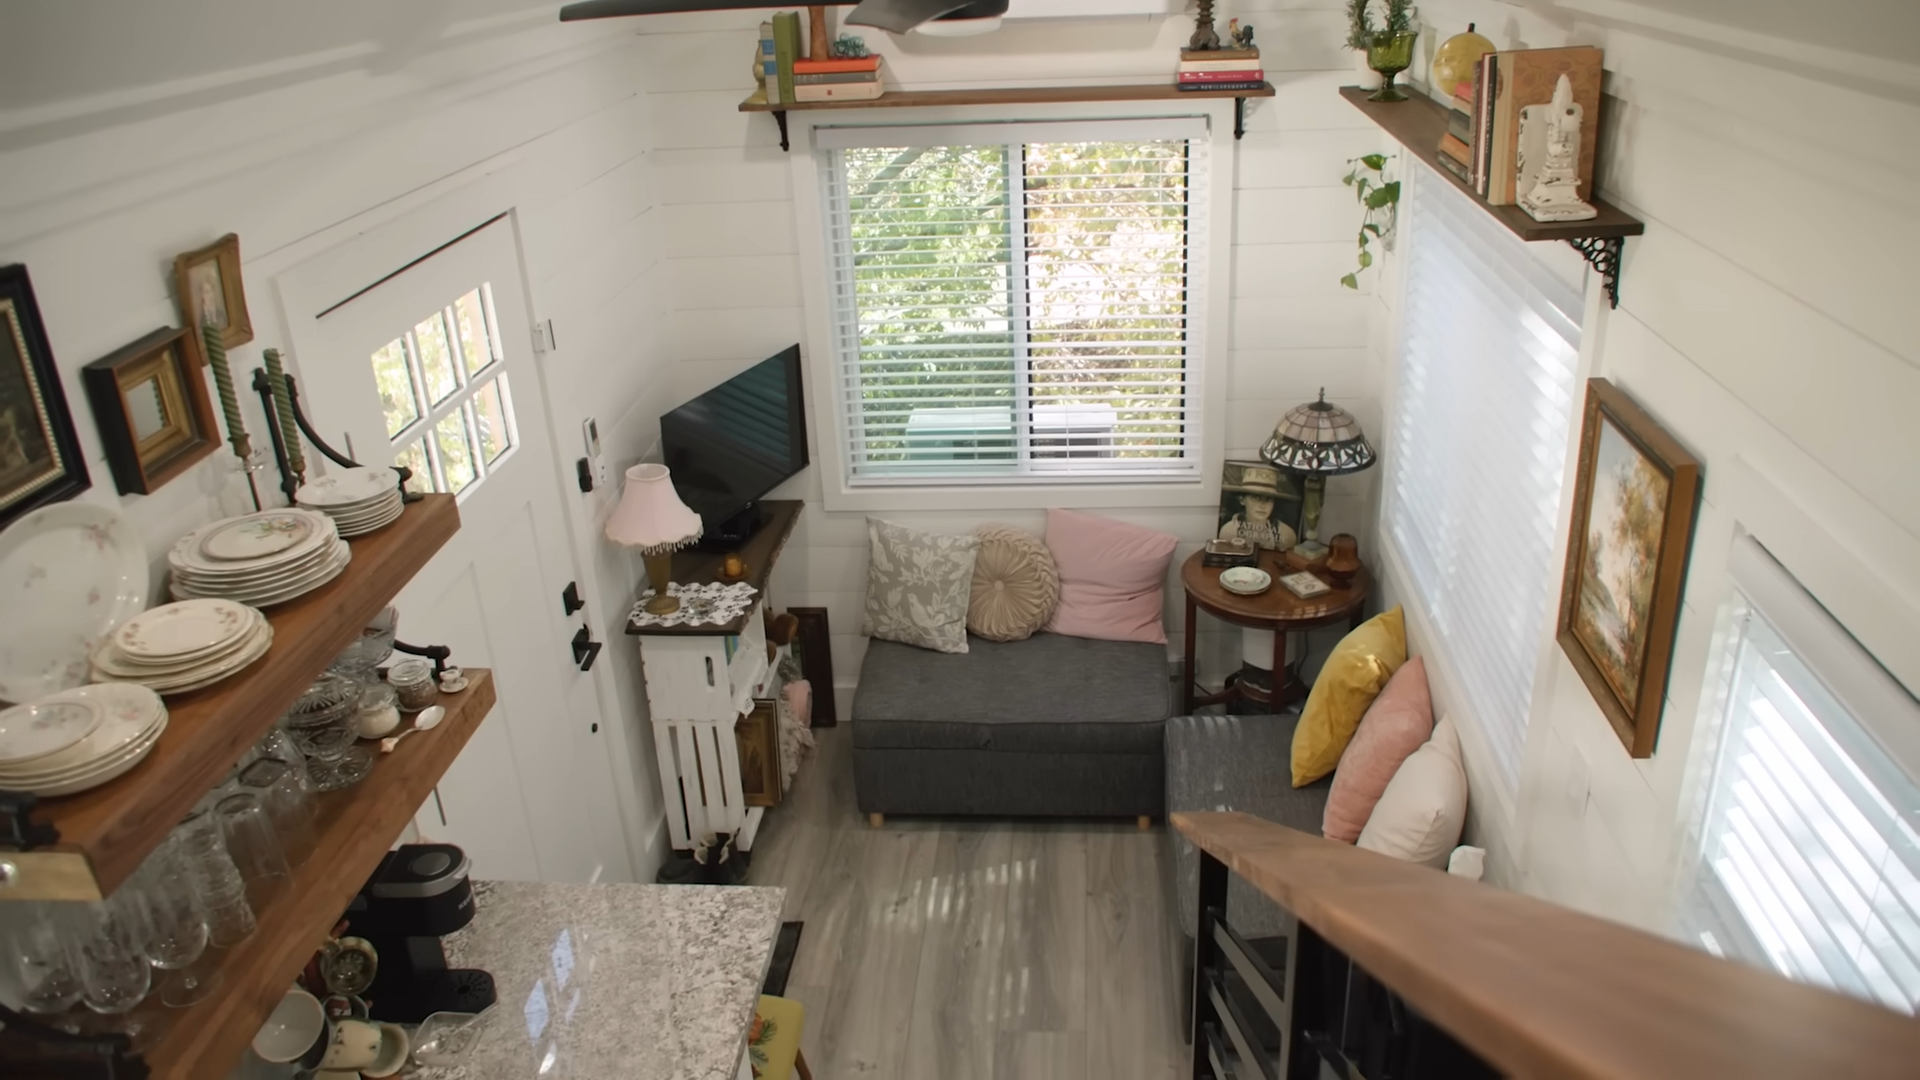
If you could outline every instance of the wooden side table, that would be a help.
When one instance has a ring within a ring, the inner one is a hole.
[[[1260,567],[1275,578],[1269,590],[1253,597],[1230,593],[1219,585],[1221,569],[1203,566],[1203,553],[1197,551],[1184,563],[1181,576],[1185,594],[1185,639],[1183,680],[1183,714],[1191,714],[1196,707],[1227,702],[1237,698],[1281,707],[1304,696],[1306,690],[1299,677],[1298,665],[1286,665],[1286,635],[1344,622],[1351,628],[1360,625],[1371,578],[1364,567],[1357,571],[1351,583],[1311,599],[1298,598],[1279,583],[1279,576],[1290,572],[1278,552],[1262,551]],[[1220,692],[1208,693],[1198,686],[1195,669],[1197,611],[1202,611],[1239,627],[1274,631],[1273,690],[1269,692],[1231,676]],[[1324,571],[1315,574],[1326,581]]]

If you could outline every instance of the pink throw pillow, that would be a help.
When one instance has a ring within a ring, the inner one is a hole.
[[[1353,737],[1340,758],[1323,816],[1323,834],[1327,839],[1354,844],[1401,764],[1430,738],[1434,727],[1431,698],[1422,657],[1414,656],[1398,669],[1365,713]]]
[[[1163,590],[1169,563],[1179,540],[1172,535],[1110,519],[1063,509],[1049,509],[1045,541],[1056,562],[1060,581],[1060,601],[1046,630],[1059,634],[1105,640],[1165,643]]]

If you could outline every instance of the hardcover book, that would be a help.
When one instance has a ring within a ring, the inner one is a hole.
[[[1180,51],[1182,61],[1199,61],[1258,60],[1260,55],[1258,47],[1245,49],[1221,49],[1199,50],[1184,48]]]
[[[1260,69],[1241,69],[1240,70],[1213,72],[1181,72],[1176,79],[1181,83],[1259,82],[1264,80],[1264,72]]]
[[[1249,90],[1258,90],[1266,87],[1264,81],[1255,80],[1242,82],[1217,82],[1197,83],[1185,82],[1177,84],[1177,90],[1184,92],[1219,92]]]
[[[798,13],[793,12],[780,12],[775,14],[772,20],[776,47],[778,98],[783,102],[792,102],[797,100],[793,81],[794,65],[800,45],[800,30]]]
[[[1239,71],[1259,69],[1258,57],[1240,59],[1195,61],[1182,61],[1178,67],[1181,73],[1196,72]]]
[[[883,92],[883,84],[876,79],[857,83],[813,84],[800,84],[795,86],[795,101],[800,102],[813,102],[855,100],[870,100],[880,97]]]
[[[876,54],[865,57],[855,58],[812,59],[796,59],[793,66],[796,74],[817,74],[878,71],[884,58]]]
[[[876,70],[869,72],[846,72],[813,74],[795,72],[794,81],[796,86],[869,82],[879,82],[879,74]]]
[[[1603,51],[1595,46],[1508,51],[1497,54],[1499,78],[1494,105],[1493,159],[1487,195],[1490,205],[1507,205],[1516,202],[1519,110],[1524,106],[1549,103],[1562,73],[1569,78],[1575,102],[1581,105],[1586,119],[1582,126],[1579,159],[1580,192],[1590,198],[1598,129]]]

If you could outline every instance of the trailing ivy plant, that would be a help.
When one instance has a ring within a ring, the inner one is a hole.
[[[1343,179],[1343,184],[1353,188],[1364,213],[1358,235],[1358,268],[1339,279],[1342,286],[1358,290],[1357,276],[1372,266],[1373,258],[1369,245],[1372,239],[1379,239],[1391,249],[1391,237],[1397,218],[1397,206],[1401,191],[1401,181],[1386,179],[1385,171],[1391,155],[1371,154],[1355,159],[1349,159],[1350,171]]]

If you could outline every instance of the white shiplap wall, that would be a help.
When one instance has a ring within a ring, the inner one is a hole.
[[[1230,374],[1229,407],[1208,422],[1226,424],[1229,457],[1251,458],[1280,415],[1323,387],[1371,428],[1378,426],[1377,364],[1368,348],[1370,301],[1336,284],[1351,264],[1358,212],[1340,180],[1346,159],[1380,148],[1382,136],[1333,92],[1350,77],[1336,3],[1263,0],[1221,12],[1256,24],[1275,99],[1253,103],[1235,160],[1217,162],[1236,176],[1232,340],[1209,361]],[[673,358],[675,397],[688,398],[804,336],[801,275],[822,272],[800,263],[791,171],[770,115],[739,113],[761,12],[651,18],[642,27],[655,140],[654,158],[671,294],[667,353]],[[886,59],[889,83],[908,89],[1159,81],[1169,78],[1191,18],[1140,18],[1013,23],[983,38],[941,40],[863,35]],[[867,570],[863,513],[825,513],[812,469],[776,495],[807,498],[809,507],[775,577],[779,604],[824,606],[830,610],[843,711],[865,647],[858,633]],[[1175,508],[1084,507],[1179,535],[1175,566],[1213,533],[1213,508]],[[1365,474],[1333,481],[1323,532],[1356,531],[1366,547],[1374,480]],[[881,513],[913,527],[958,532],[995,519],[1042,532],[1043,511],[954,510]],[[1204,667],[1215,674],[1238,658],[1238,636],[1203,618]],[[1178,575],[1169,575],[1166,616],[1175,656],[1182,645]]]
[[[1604,46],[1610,101],[1599,181],[1605,196],[1647,220],[1647,235],[1627,240],[1620,308],[1603,312],[1590,301],[1583,361],[1632,395],[1703,461],[1704,486],[1659,745],[1651,759],[1631,760],[1557,646],[1544,640],[1520,789],[1512,803],[1476,796],[1469,827],[1491,850],[1489,878],[1605,916],[1657,929],[1666,924],[1675,866],[1691,816],[1689,766],[1709,732],[1697,720],[1721,647],[1717,618],[1730,588],[1725,559],[1737,528],[1752,531],[1909,689],[1920,691],[1920,501],[1911,469],[1920,452],[1913,412],[1920,403],[1920,346],[1907,328],[1914,284],[1909,254],[1920,240],[1920,207],[1871,193],[1899,191],[1920,166],[1920,67],[1697,22],[1641,7],[1607,4],[1608,19],[1550,21],[1498,0],[1428,0],[1422,51],[1472,20],[1501,47]],[[1394,289],[1382,288],[1374,317],[1381,357],[1391,356]],[[1800,18],[1799,5],[1769,1],[1742,15]],[[1836,8],[1834,34],[1857,28]]]
[[[240,233],[256,341],[230,354],[237,379],[257,364],[261,348],[287,345],[273,277],[328,247],[438,200],[467,200],[478,218],[514,209],[536,313],[557,323],[561,348],[542,361],[553,429],[562,435],[560,468],[570,474],[581,419],[597,414],[613,462],[627,465],[656,440],[658,412],[669,403],[660,344],[663,244],[652,194],[651,123],[631,24],[558,24],[552,6],[493,0],[460,11],[348,3],[320,26],[257,37],[259,9],[222,0],[200,0],[107,21],[84,5],[0,14],[15,51],[9,76],[38,71],[0,105],[0,262],[28,264],[94,482],[84,499],[122,506],[145,535],[160,583],[161,555],[177,536],[221,513],[212,493],[224,451],[150,497],[116,497],[77,369],[155,327],[180,321],[171,294],[171,258],[228,232]],[[596,635],[610,641],[601,666],[577,691],[601,699],[627,850],[608,873],[651,879],[662,817],[635,651],[618,634],[641,567],[598,540],[597,507],[568,487],[572,534]],[[151,52],[160,37],[194,43],[193,52]],[[258,442],[266,430],[256,403],[248,420]]]

